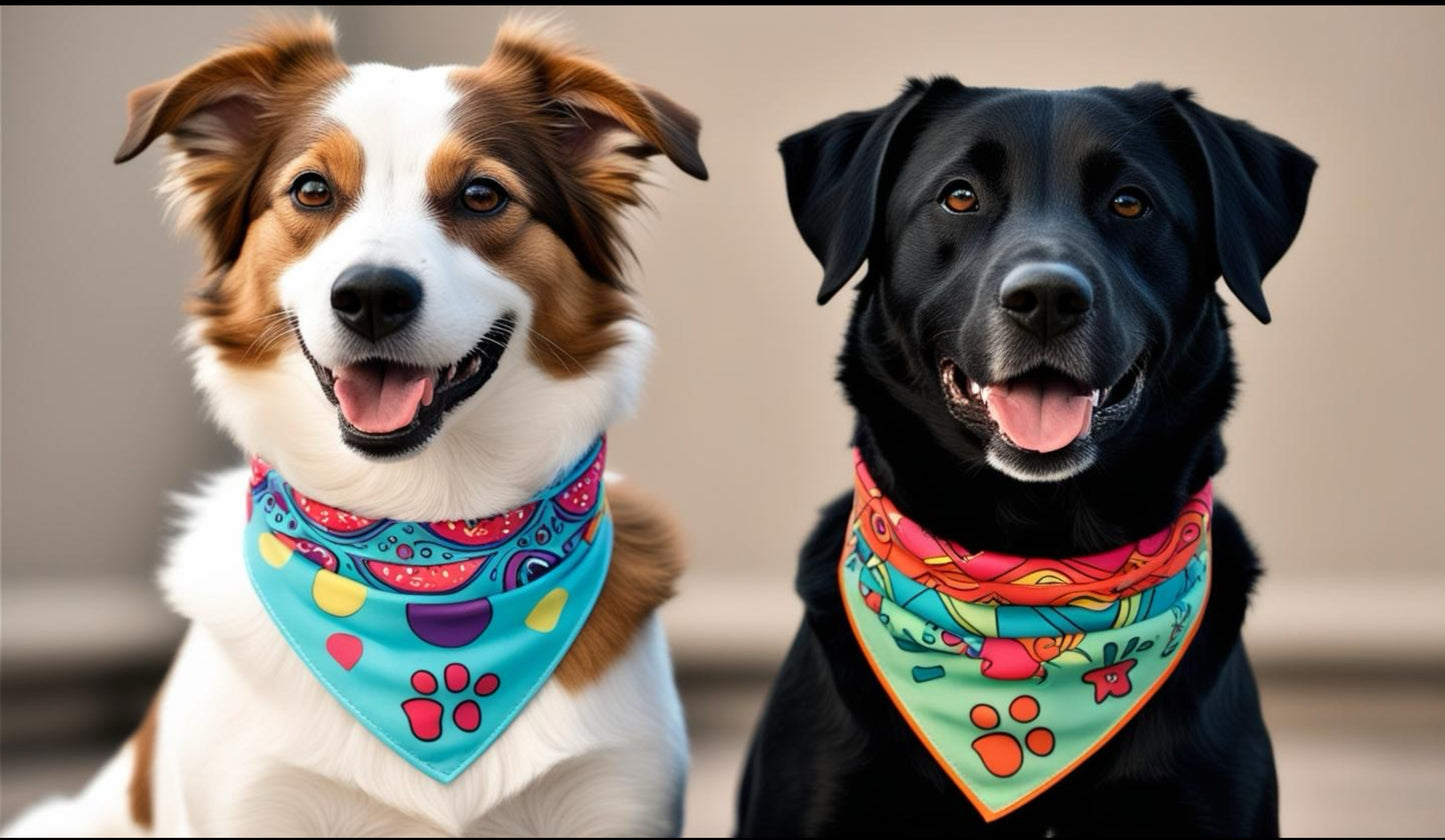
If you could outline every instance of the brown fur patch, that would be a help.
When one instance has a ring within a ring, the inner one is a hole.
[[[506,276],[526,289],[537,304],[535,308],[529,351],[534,361],[553,376],[566,377],[584,374],[598,357],[618,344],[622,337],[613,326],[620,320],[637,316],[627,293],[615,287],[599,283],[587,276],[573,260],[561,258],[563,250],[553,235],[541,225],[535,225],[518,238],[495,260]]]
[[[346,128],[332,124],[320,124],[286,138],[294,148],[278,153],[258,180],[257,193],[267,196],[271,206],[258,211],[235,262],[221,270],[203,293],[193,300],[192,311],[203,320],[202,338],[220,350],[222,359],[233,364],[264,364],[294,341],[293,331],[276,295],[276,283],[283,270],[302,257],[332,229],[355,203],[362,190],[364,160],[362,148]],[[294,206],[288,190],[295,179],[308,171],[325,176],[333,191],[333,206],[323,210],[305,210]]]
[[[533,360],[554,376],[576,376],[622,339],[612,325],[636,314],[621,279],[622,259],[627,250],[618,229],[623,211],[644,203],[640,190],[646,156],[662,152],[695,177],[707,177],[696,147],[698,122],[690,113],[650,89],[634,84],[538,27],[508,24],[500,30],[490,58],[480,67],[455,71],[451,80],[462,96],[453,114],[455,133],[434,158],[429,174],[437,208],[451,238],[470,247],[530,293],[537,307],[529,349]],[[478,218],[456,213],[455,194],[469,179],[481,176],[495,178],[512,194],[512,204],[496,215]]]
[[[434,208],[448,237],[470,248],[512,281],[526,289],[535,304],[528,351],[533,361],[557,378],[584,374],[596,358],[621,341],[613,326],[618,320],[635,315],[629,295],[616,286],[600,283],[586,274],[572,253],[550,227],[530,213],[527,205],[534,193],[523,176],[506,163],[454,134],[443,143],[429,162],[427,180],[434,197]],[[512,197],[508,205],[493,215],[479,218],[455,211],[455,198],[467,183],[480,176],[496,180]]]
[[[683,569],[683,554],[678,529],[659,503],[627,482],[608,483],[605,492],[614,523],[614,546],[606,581],[590,616],[555,673],[565,688],[576,693],[599,678],[629,648],[641,624],[674,594],[676,582]]]
[[[161,695],[158,690],[141,724],[130,740],[133,751],[132,775],[128,788],[129,809],[132,819],[136,825],[147,828],[153,825],[154,812],[153,799],[153,769],[158,723],[158,711]]]
[[[162,135],[170,136],[169,175],[163,188],[179,211],[181,226],[194,229],[202,236],[207,262],[207,284],[201,291],[194,311],[205,321],[204,338],[218,346],[227,362],[267,362],[291,336],[276,303],[272,284],[280,268],[319,238],[320,220],[299,221],[285,217],[292,211],[283,184],[279,197],[274,179],[296,157],[326,153],[339,169],[360,171],[359,149],[339,150],[348,144],[319,115],[323,95],[346,77],[347,70],[336,54],[331,26],[318,16],[309,22],[277,21],[238,44],[175,76],[138,89],[129,96],[130,123],[115,160],[120,163],[135,157]]]
[[[528,210],[538,200],[525,175],[487,151],[485,142],[452,133],[429,160],[427,179],[435,211],[448,237],[467,246],[529,292],[536,306],[528,348],[533,361],[556,377],[582,375],[597,356],[616,346],[620,338],[611,327],[618,320],[635,314],[631,302],[622,289],[592,280],[553,230]],[[499,182],[512,198],[508,206],[490,216],[477,218],[455,210],[456,197],[467,183],[478,177],[487,177]]]

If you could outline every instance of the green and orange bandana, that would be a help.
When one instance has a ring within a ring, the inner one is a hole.
[[[1168,529],[1103,554],[1060,559],[1023,557],[974,550],[934,537],[903,515],[881,493],[855,449],[855,501],[838,575],[849,624],[880,682],[921,741],[988,822],[1036,798],[1104,744],[1138,712],[1174,669],[1197,630],[1208,595],[1212,488],[1207,484],[1193,496]]]

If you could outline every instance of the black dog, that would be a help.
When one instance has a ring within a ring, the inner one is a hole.
[[[879,486],[903,513],[939,537],[1020,556],[1066,557],[1108,550],[1167,526],[1188,496],[1221,468],[1225,454],[1219,429],[1235,395],[1236,377],[1218,276],[1262,322],[1270,319],[1260,284],[1298,233],[1315,167],[1313,159],[1281,139],[1204,109],[1185,92],[1156,85],[1057,92],[967,88],[951,78],[913,82],[887,107],[842,115],[782,141],[789,200],[796,224],[826,271],[818,300],[825,303],[867,262],[841,358],[840,379],[857,414],[854,439]],[[828,504],[802,553],[796,584],[807,610],[754,737],[740,793],[738,832],[743,835],[913,834],[1136,835],[1276,835],[1276,769],[1239,630],[1258,563],[1235,517],[1223,504],[1214,509],[1211,599],[1197,635],[1173,675],[1122,731],[1060,782],[1020,809],[987,825],[910,730],[875,678],[847,624],[836,578],[852,494]],[[983,406],[987,388],[1051,408],[1040,421]]]

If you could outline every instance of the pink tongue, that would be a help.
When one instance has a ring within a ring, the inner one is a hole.
[[[377,434],[392,432],[410,424],[417,414],[420,406],[431,402],[434,387],[431,372],[426,369],[387,362],[383,364],[369,363],[342,366],[335,370],[334,392],[346,421],[362,432]]]
[[[1071,384],[1060,381],[1043,383],[1034,382],[1000,383],[990,386],[987,404],[991,416],[1013,443],[1020,448],[1040,452],[1050,452],[1063,448],[1088,431],[1091,424],[1093,407],[1091,395],[1079,395]]]

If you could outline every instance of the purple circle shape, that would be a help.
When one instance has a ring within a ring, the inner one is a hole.
[[[441,604],[419,603],[406,604],[406,615],[409,627],[418,638],[434,646],[449,648],[463,647],[476,639],[489,627],[493,612],[489,599],[482,598],[473,600]]]

